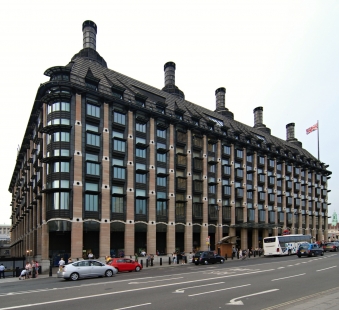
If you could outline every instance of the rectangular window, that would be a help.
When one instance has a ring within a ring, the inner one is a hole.
[[[145,164],[137,163],[136,164],[136,170],[141,170],[145,171],[146,169],[146,165]]]
[[[86,135],[86,142],[88,145],[92,145],[95,146],[100,147],[100,136],[98,135],[87,132]]]
[[[158,216],[167,216],[167,201],[157,201],[157,207],[156,211]]]
[[[166,168],[161,167],[157,167],[157,174],[166,174]]]
[[[121,140],[114,139],[113,144],[113,149],[114,151],[125,152],[126,150],[126,142]]]
[[[87,130],[95,132],[99,132],[99,127],[97,126],[92,125],[88,124],[86,124],[86,132]]]
[[[87,115],[95,117],[100,118],[100,107],[87,103],[86,109]]]
[[[208,143],[208,151],[213,152],[217,151],[216,150],[216,144]]]
[[[147,174],[142,174],[136,173],[136,183],[139,183],[146,184],[146,178],[147,180],[146,175]]]
[[[114,122],[122,125],[126,125],[126,115],[118,112],[116,111],[114,111],[113,116],[113,120]]]
[[[168,179],[165,177],[157,177],[157,186],[161,186],[166,187],[167,183],[166,180]]]
[[[98,161],[99,159],[98,155],[89,153],[86,153],[86,160],[94,161]]]
[[[112,165],[117,166],[124,166],[124,160],[120,158],[113,158],[112,161]]]
[[[96,183],[92,183],[86,182],[85,186],[85,190],[88,191],[98,191],[99,189],[99,185]]]
[[[137,121],[136,126],[136,131],[146,133],[146,124],[142,123],[138,123]]]
[[[113,130],[112,134],[112,138],[119,138],[123,139],[124,137],[124,133],[119,131]]]
[[[112,188],[112,194],[123,194],[124,192],[124,187],[122,186],[113,185]]]
[[[157,161],[166,163],[167,159],[166,153],[164,154],[157,153]]]
[[[63,142],[69,142],[70,140],[70,136],[69,132],[55,132],[53,135],[53,141],[56,142],[62,141]]]
[[[86,165],[86,174],[95,175],[99,176],[100,174],[100,165],[97,163],[87,162]]]
[[[166,129],[157,129],[157,137],[164,138],[166,138]]]
[[[208,193],[211,194],[215,194],[216,192],[216,186],[214,185],[210,186],[208,186]]]
[[[146,215],[147,213],[146,214],[146,209],[147,205],[146,204],[146,200],[144,199],[136,199],[136,204],[135,202],[136,208],[135,213],[138,215]]]
[[[185,215],[185,203],[178,203],[178,201],[175,205],[175,215],[178,217],[184,217]]]
[[[99,196],[97,195],[89,194],[85,194],[85,211],[92,211],[97,212],[98,210],[99,200]]]
[[[209,172],[215,173],[216,171],[216,166],[214,165],[208,165],[209,168]]]
[[[113,169],[113,178],[117,179],[121,179],[125,180],[125,168],[119,167],[114,166]]]
[[[238,149],[236,151],[236,157],[240,159],[244,158],[243,157],[243,151]]]
[[[157,149],[166,149],[166,145],[167,144],[163,143],[158,142],[157,145]]]
[[[136,157],[145,158],[146,158],[146,149],[144,149],[136,148]]]
[[[112,212],[115,213],[124,213],[124,197],[112,197]]]
[[[223,145],[223,154],[226,155],[230,155],[231,153],[231,147],[226,145]]]
[[[69,193],[67,192],[56,192],[52,194],[47,196],[47,205],[48,203],[47,209],[50,210],[69,210]]]

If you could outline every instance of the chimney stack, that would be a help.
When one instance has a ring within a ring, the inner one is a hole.
[[[175,84],[175,74],[176,66],[174,62],[168,62],[164,65],[165,79],[165,86],[162,90],[166,92],[176,96],[182,99],[185,99],[185,95],[184,94]]]
[[[286,141],[289,142],[290,142],[300,147],[302,147],[302,143],[298,141],[295,137],[295,123],[290,123],[286,125]]]
[[[91,48],[95,50],[96,50],[96,40],[97,28],[96,24],[92,21],[88,20],[84,21],[82,26],[83,36],[83,48]]]
[[[271,134],[271,129],[266,127],[265,123],[264,125],[263,122],[263,107],[258,107],[253,110],[254,116],[254,125],[253,127],[258,129],[266,133]]]
[[[233,113],[229,111],[226,107],[225,100],[226,102],[226,88],[222,87],[221,87],[217,89],[216,89],[215,93],[216,99],[216,108],[215,112],[219,113],[231,119],[234,119],[234,117]]]

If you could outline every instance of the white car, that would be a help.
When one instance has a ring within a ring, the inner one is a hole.
[[[97,277],[112,277],[117,273],[117,269],[114,267],[95,260],[81,260],[65,265],[62,269],[57,272],[57,278],[63,278],[66,280],[72,280],[74,281],[80,278]]]

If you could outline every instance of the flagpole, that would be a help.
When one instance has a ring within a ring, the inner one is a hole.
[[[317,119],[317,136],[318,150],[318,161],[320,161],[320,155],[319,140],[319,122]]]

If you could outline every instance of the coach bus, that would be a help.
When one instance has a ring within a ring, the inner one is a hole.
[[[291,255],[296,253],[300,244],[307,242],[312,243],[312,235],[292,234],[290,235],[278,236],[264,237],[263,242],[264,256],[272,256]]]

